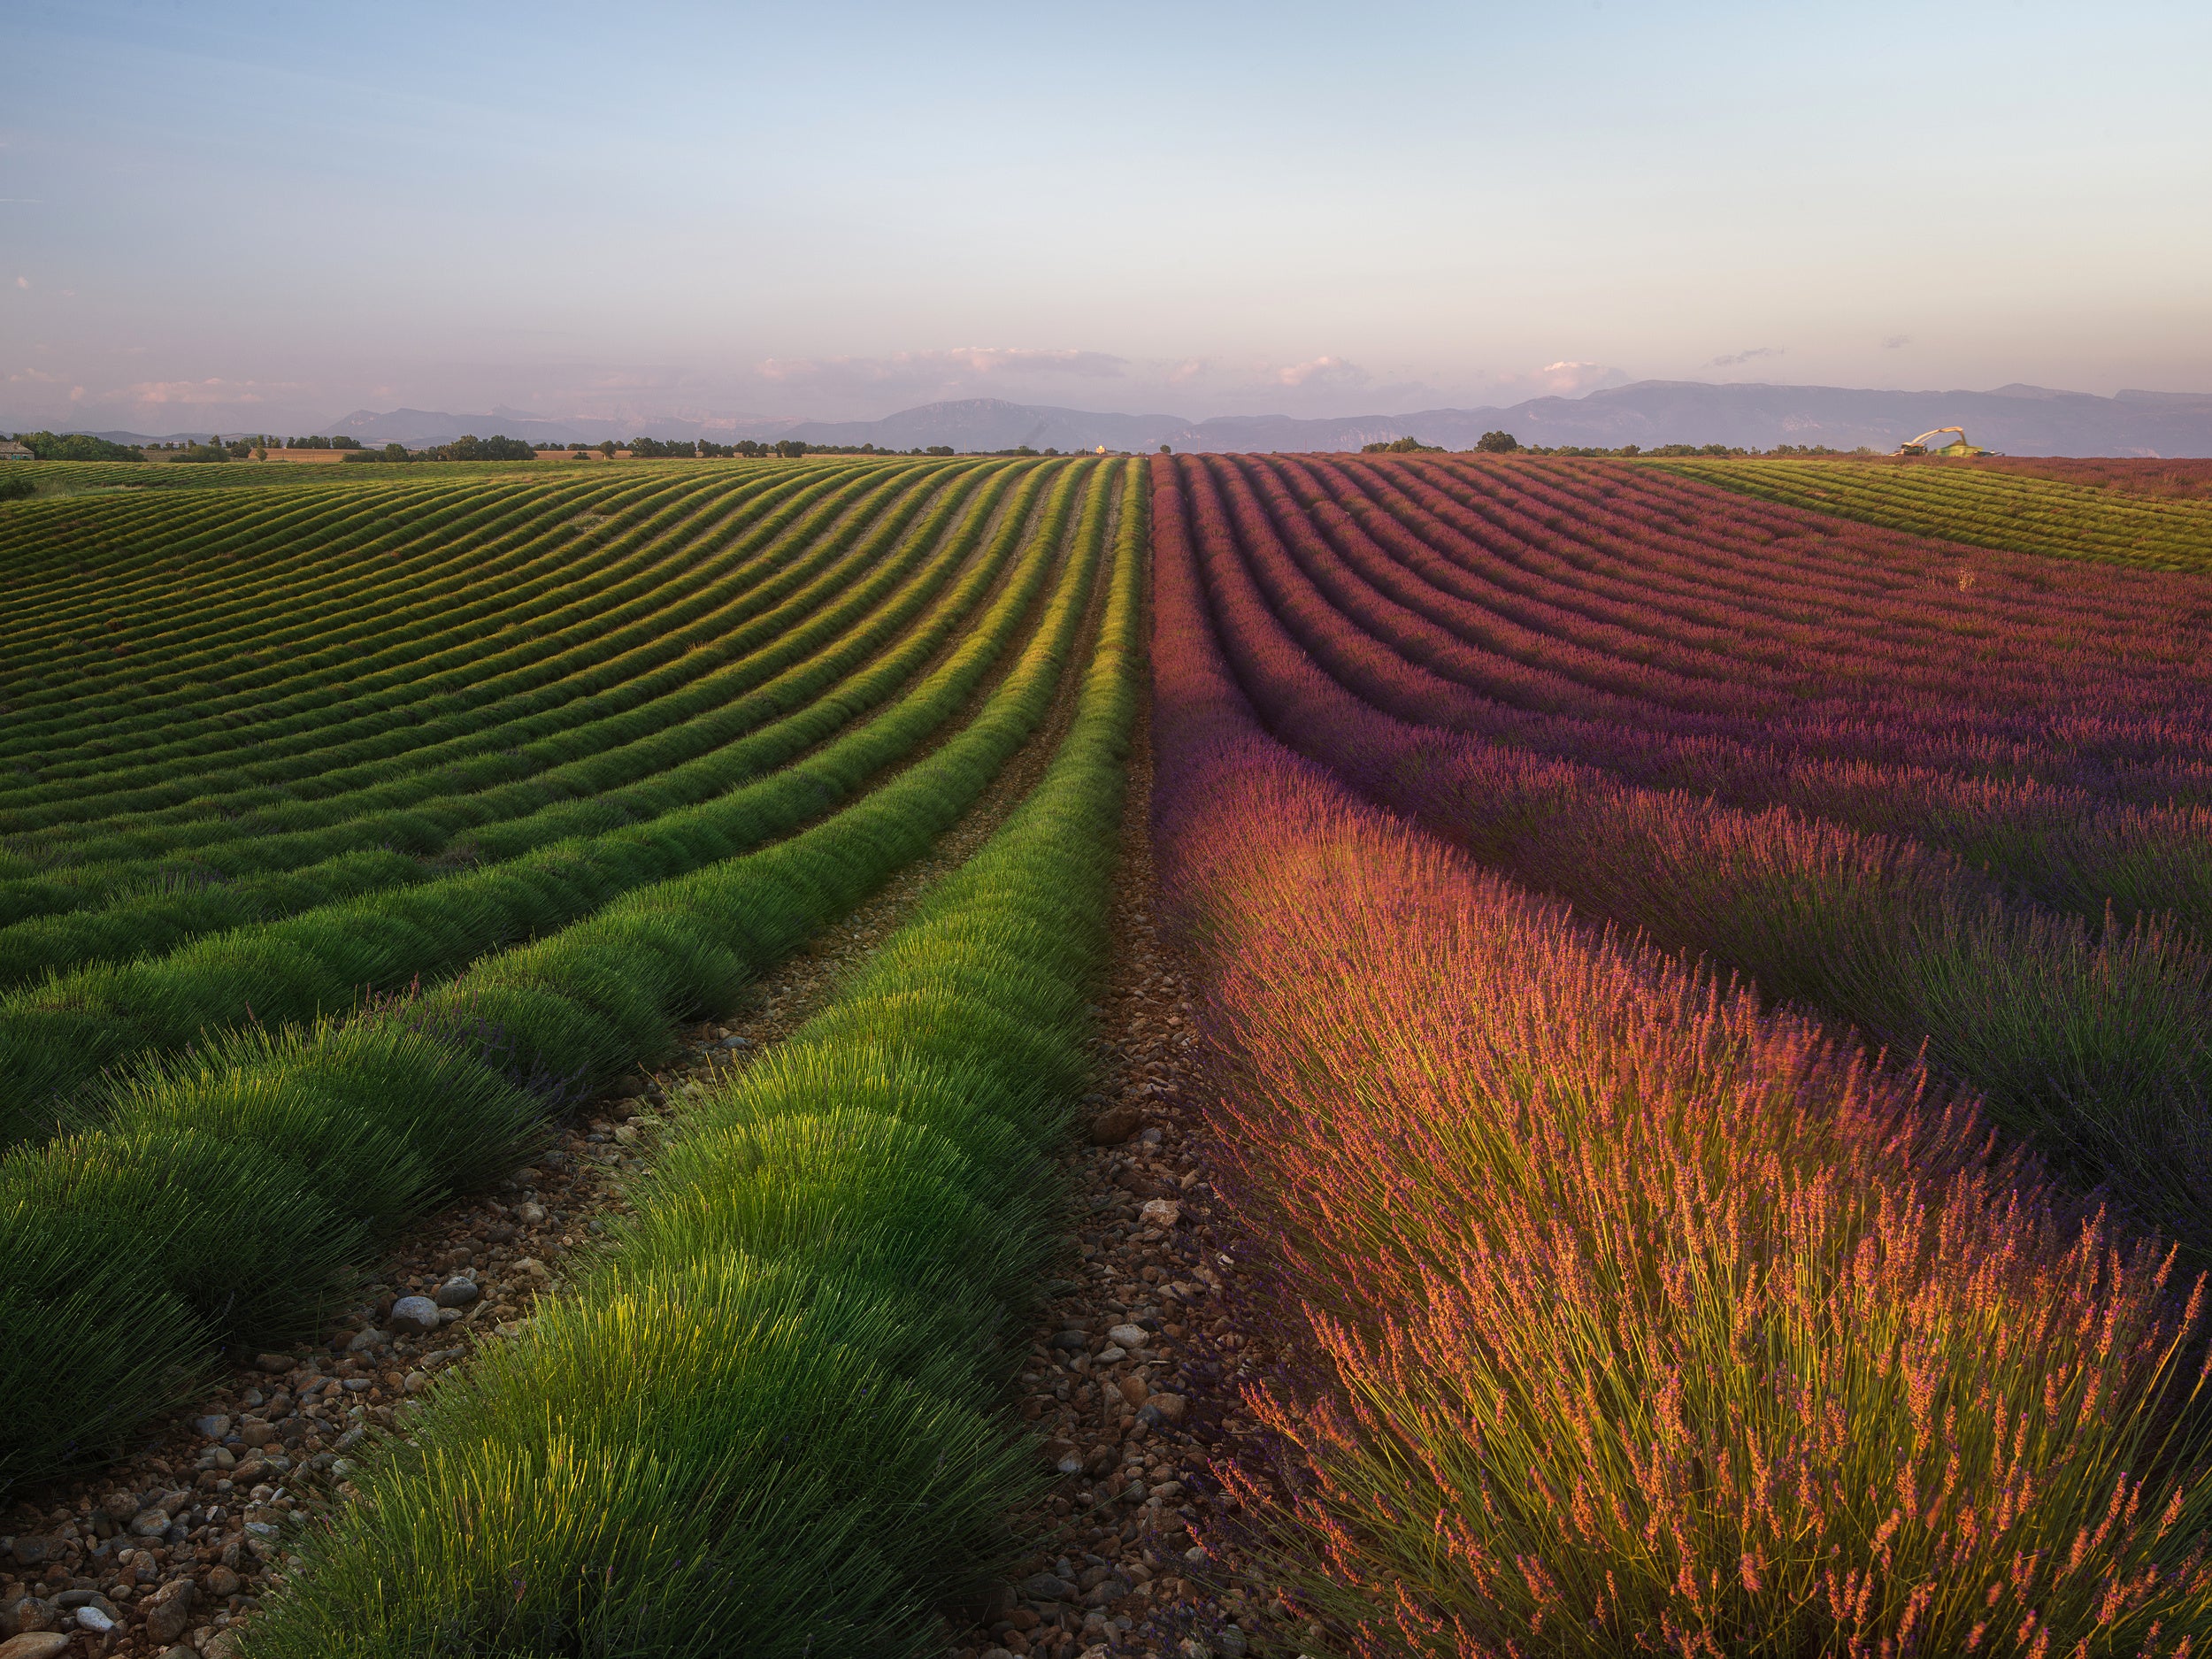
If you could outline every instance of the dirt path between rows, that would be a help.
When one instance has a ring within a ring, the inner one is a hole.
[[[1288,1617],[1222,1542],[1228,1506],[1208,1465],[1231,1454],[1253,1427],[1235,1411],[1237,1374],[1265,1361],[1234,1321],[1236,1263],[1217,1219],[1204,1150],[1202,1080],[1189,964],[1161,925],[1151,848],[1149,720],[1142,721],[1133,756],[1110,928],[1117,956],[1099,996],[1090,1141],[1070,1154],[1080,1256],[1055,1292],[1018,1385],[1019,1412],[1043,1438],[1042,1455],[1057,1478],[1049,1498],[1017,1524],[1048,1540],[1004,1586],[995,1615],[956,1642],[957,1659],[1041,1654],[1064,1659],[1125,1654],[1158,1659],[1233,1659],[1253,1649],[1263,1618],[1281,1637]]]
[[[801,1025],[909,915],[928,887],[979,850],[1042,776],[1071,718],[1080,668],[1071,664],[1049,715],[960,821],[868,900],[752,984],[731,1016],[684,1028],[671,1063],[623,1080],[559,1127],[550,1148],[500,1185],[427,1217],[374,1268],[355,1304],[319,1344],[244,1357],[188,1409],[147,1427],[138,1453],[91,1476],[27,1493],[0,1515],[0,1659],[229,1659],[227,1634],[281,1578],[281,1535],[296,1518],[345,1500],[346,1455],[372,1431],[403,1424],[411,1399],[485,1341],[517,1335],[536,1297],[559,1286],[565,1257],[592,1244],[608,1217],[627,1212],[625,1193],[689,1098]],[[1042,613],[1043,600],[965,706],[895,772],[950,740],[1009,671]],[[1107,584],[1102,572],[1078,638],[1092,640]],[[419,1310],[434,1324],[410,1329],[403,1315]],[[404,1296],[451,1306],[400,1309]]]

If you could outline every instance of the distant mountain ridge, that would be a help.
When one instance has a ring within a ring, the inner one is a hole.
[[[604,422],[360,411],[332,427],[370,442],[438,442],[468,431],[559,442],[642,435],[661,438],[780,438],[902,449],[939,444],[967,452],[1018,448],[1152,449],[1163,442],[1182,451],[1340,451],[1407,436],[1463,450],[1488,430],[1509,430],[1525,445],[1607,447],[1717,443],[1764,449],[1786,443],[1886,449],[1932,426],[1961,425],[1979,445],[2016,454],[2212,456],[2212,395],[2124,391],[2112,397],[2014,384],[1987,391],[1894,391],[1837,388],[1647,380],[1575,397],[1546,396],[1502,406],[1316,419],[1283,416],[1225,416],[1194,421],[1180,415],[1104,413],[983,398],[933,403],[871,421],[828,421],[737,418],[710,422],[657,421],[610,433]]]
[[[2120,393],[2113,398],[2016,385],[1989,391],[1906,392],[1829,388],[1650,380],[1596,391],[1578,398],[1546,396],[1504,407],[1427,410],[1404,414],[1327,419],[1260,417],[1219,417],[1160,437],[1178,449],[1208,451],[1346,450],[1407,435],[1454,449],[1470,449],[1486,430],[1507,430],[1525,445],[1619,448],[1628,444],[1714,443],[1764,450],[1784,443],[1887,449],[1934,426],[1963,426],[1973,443],[2012,454],[2212,457],[2212,394]]]
[[[1928,428],[1960,425],[1979,446],[2019,455],[2212,457],[2212,394],[2123,391],[2111,397],[2016,384],[1985,391],[1895,391],[1839,388],[1646,380],[1574,397],[1544,396],[1506,406],[1316,419],[1283,416],[1223,416],[1194,422],[1180,415],[1104,413],[983,398],[934,403],[868,421],[824,421],[761,416],[621,422],[498,411],[477,416],[415,410],[358,411],[319,430],[377,445],[393,441],[418,447],[473,433],[554,443],[630,438],[801,441],[902,449],[943,445],[963,451],[1031,449],[1148,450],[1164,443],[1178,450],[1202,452],[1341,451],[1408,436],[1455,449],[1468,449],[1485,431],[1507,430],[1525,445],[1605,447],[1719,443],[1763,450],[1784,443],[1887,449]],[[118,442],[144,442],[142,434],[100,433]]]

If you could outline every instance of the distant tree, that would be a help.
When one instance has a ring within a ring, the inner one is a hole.
[[[939,457],[950,457],[956,452],[951,445],[933,445],[927,448],[922,452],[927,456]]]
[[[246,439],[242,438],[232,442],[226,446],[227,451],[232,458],[242,460],[250,457],[253,452],[253,447]]]
[[[106,461],[142,462],[145,457],[140,450],[87,434],[58,434],[43,430],[16,434],[17,440],[31,449],[35,458],[42,460]]]
[[[337,435],[330,439],[330,447],[334,449],[360,449],[364,447],[362,442],[358,438],[349,435]]]
[[[611,459],[617,454],[618,446],[614,440],[607,439],[601,442],[597,448],[603,458]]]
[[[1501,454],[1517,452],[1522,447],[1514,434],[1494,429],[1481,435],[1475,447],[1478,452]]]
[[[1362,453],[1400,453],[1443,452],[1441,446],[1425,445],[1414,436],[1407,435],[1393,441],[1378,442],[1363,445]]]
[[[527,441],[498,435],[487,439],[468,434],[426,451],[425,459],[477,461],[520,461],[536,459],[536,450]]]
[[[803,441],[785,439],[778,441],[774,446],[775,454],[783,458],[800,458],[808,452],[809,446]]]
[[[1164,442],[1158,446],[1158,453],[1164,455],[1171,453],[1171,446],[1167,443]]]

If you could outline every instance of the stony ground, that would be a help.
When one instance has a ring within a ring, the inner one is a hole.
[[[349,1453],[373,1432],[403,1426],[411,1399],[480,1343],[514,1334],[572,1253],[589,1248],[687,1096],[798,1026],[910,910],[919,892],[979,848],[1035,780],[1057,732],[1025,749],[980,807],[883,892],[762,981],[735,1015],[686,1031],[677,1060],[593,1103],[498,1191],[454,1205],[411,1233],[317,1345],[246,1356],[120,1464],[83,1482],[46,1489],[0,1516],[0,1659],[227,1658],[230,1630],[282,1576],[284,1530],[302,1515],[345,1500]],[[1019,1413],[1042,1438],[1053,1494],[1020,1525],[1048,1541],[1005,1590],[996,1617],[952,1639],[963,1659],[1015,1654],[1238,1656],[1287,1614],[1200,1541],[1221,1506],[1209,1468],[1246,1426],[1233,1410],[1235,1371],[1258,1360],[1231,1324],[1227,1300],[1237,1266],[1215,1228],[1197,1112],[1190,990],[1180,959],[1156,930],[1141,756],[1114,918],[1117,968],[1102,995],[1090,1141],[1071,1156],[1080,1210],[1079,1256],[1058,1281],[1019,1387]]]
[[[1288,1609],[1271,1597],[1226,1542],[1223,1500],[1209,1465],[1232,1454],[1250,1425],[1235,1413],[1235,1376],[1264,1359],[1236,1326],[1233,1243],[1217,1225],[1204,1157],[1201,1078],[1187,964],[1160,928],[1149,845],[1148,755],[1135,756],[1112,928],[1117,963],[1101,997],[1089,1144],[1071,1155],[1079,1211],[1079,1256],[1055,1292],[1020,1381],[1020,1413],[1039,1434],[1056,1487],[1043,1507],[1021,1520],[1047,1541],[1003,1588],[998,1614],[956,1645],[960,1659],[1041,1654],[1081,1659],[1123,1654],[1156,1659],[1233,1658],[1296,1640]]]
[[[49,1488],[0,1512],[0,1659],[140,1659],[175,1650],[175,1659],[228,1659],[227,1632],[281,1578],[281,1535],[296,1517],[345,1499],[346,1454],[372,1431],[403,1425],[410,1399],[481,1342],[515,1334],[537,1296],[562,1282],[564,1263],[624,1210],[626,1179],[647,1168],[663,1127],[722,1072],[795,1029],[833,994],[843,976],[902,923],[922,891],[978,849],[1034,782],[1058,737],[1056,726],[1026,746],[968,817],[867,902],[751,987],[744,1005],[727,1019],[687,1028],[670,1064],[625,1081],[565,1125],[546,1151],[495,1191],[457,1204],[422,1223],[378,1269],[322,1342],[241,1359],[189,1408],[149,1432],[134,1455],[83,1482]]]

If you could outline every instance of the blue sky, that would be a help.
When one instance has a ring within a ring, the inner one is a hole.
[[[1995,1],[1924,9],[1567,0],[1553,5],[319,5],[0,2],[0,424],[303,429],[361,405],[640,416],[742,412],[866,417],[941,396],[985,395],[1096,409],[1327,413],[1494,402],[1647,377],[1916,387],[2212,389],[2212,6]]]

